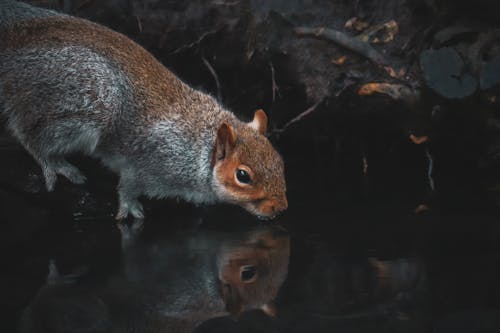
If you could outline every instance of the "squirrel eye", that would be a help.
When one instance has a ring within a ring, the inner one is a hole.
[[[257,271],[256,267],[248,265],[249,266],[245,266],[241,267],[241,275],[240,277],[242,282],[252,282],[255,277],[257,273]]]
[[[251,179],[250,176],[247,171],[241,169],[237,169],[236,174],[236,176],[239,182],[245,184],[246,184],[250,183]]]

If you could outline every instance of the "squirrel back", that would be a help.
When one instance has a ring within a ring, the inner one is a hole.
[[[179,197],[195,203],[212,203],[220,201],[238,204],[254,214],[263,217],[272,217],[287,208],[283,161],[264,135],[267,127],[267,117],[263,111],[256,111],[253,121],[244,123],[218,103],[213,97],[191,88],[167,69],[142,47],[120,33],[86,20],[39,9],[12,1],[2,1],[0,5],[0,31],[0,104],[7,119],[7,126],[42,167],[48,190],[53,190],[58,173],[76,183],[82,183],[86,178],[63,158],[69,153],[82,152],[101,159],[104,164],[120,175],[118,219],[125,218],[129,213],[138,218],[143,217],[142,206],[138,201],[140,194],[152,197]],[[25,7],[30,9],[24,14],[20,14]]]
[[[13,0],[0,0],[0,27],[7,26],[24,21],[30,20],[36,18],[41,18],[53,16],[58,15],[64,15],[54,11],[46,9],[36,7],[20,2]]]

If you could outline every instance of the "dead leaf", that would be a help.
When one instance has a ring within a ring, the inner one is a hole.
[[[426,204],[421,204],[415,208],[414,213],[415,214],[419,214],[430,210],[429,206]]]
[[[336,65],[340,66],[344,64],[347,58],[345,55],[343,55],[336,59],[332,59],[331,62]]]
[[[352,17],[345,23],[344,27],[348,29],[353,29],[360,32],[364,30],[369,27],[369,23],[363,21],[356,17]]]
[[[410,134],[409,138],[414,144],[419,145],[428,141],[429,139],[429,137],[427,136],[422,136],[418,137],[413,134]]]
[[[393,40],[399,31],[399,28],[397,23],[394,19],[385,23],[376,25],[371,27],[366,30],[361,34],[356,37],[364,42],[377,43],[387,43]]]
[[[387,264],[389,263],[380,260],[374,257],[369,257],[368,260],[371,266],[374,268],[377,278],[382,280],[387,279],[391,277],[391,267]]]
[[[399,99],[403,97],[407,97],[411,95],[410,89],[404,85],[400,84],[382,83],[368,83],[363,85],[362,85],[358,91],[358,94],[364,96],[371,95],[376,92],[388,95],[394,99]]]
[[[389,75],[390,76],[394,78],[403,78],[406,73],[405,69],[403,68],[396,70],[392,67],[388,66],[385,66],[384,68]]]

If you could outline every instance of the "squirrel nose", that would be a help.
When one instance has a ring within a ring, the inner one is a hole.
[[[283,198],[278,200],[277,200],[272,204],[271,209],[273,213],[280,213],[286,210],[288,206],[288,203],[286,197]]]
[[[286,197],[287,196],[283,197],[282,204],[282,208],[281,210],[283,211],[287,209],[288,207],[288,202]]]

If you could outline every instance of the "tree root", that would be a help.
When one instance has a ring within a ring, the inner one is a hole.
[[[389,64],[388,60],[383,55],[377,51],[367,43],[355,38],[351,37],[340,31],[322,27],[318,28],[302,27],[298,27],[293,30],[299,36],[309,36],[326,39],[363,56],[378,65],[385,66]]]
[[[290,120],[281,128],[277,128],[272,131],[273,133],[280,134],[284,132],[289,126],[300,121],[301,120],[305,117],[314,112],[315,110],[323,100],[320,100],[298,115]]]

